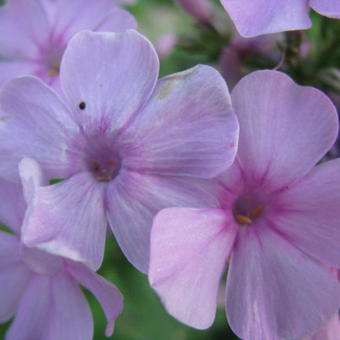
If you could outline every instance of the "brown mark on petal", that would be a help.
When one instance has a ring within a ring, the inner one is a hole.
[[[166,82],[159,92],[157,98],[161,100],[165,98],[172,90],[174,86],[175,80],[170,80]]]
[[[8,116],[1,116],[0,118],[0,122],[3,122],[9,120],[10,117]]]
[[[158,94],[157,98],[161,100],[168,96],[169,94],[173,89],[178,79],[181,79],[185,77],[192,72],[192,70],[188,70],[188,71],[179,72],[179,73],[169,76],[166,77],[163,81],[164,81],[164,85],[163,86],[160,90]]]

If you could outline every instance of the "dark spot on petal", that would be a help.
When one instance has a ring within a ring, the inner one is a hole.
[[[85,102],[81,102],[79,105],[79,109],[82,110],[84,110],[86,107],[86,103]]]

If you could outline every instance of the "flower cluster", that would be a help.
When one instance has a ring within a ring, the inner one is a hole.
[[[138,31],[135,19],[116,2],[109,0],[10,0],[0,9],[0,190],[2,197],[0,215],[0,322],[12,320],[5,340],[92,340],[93,324],[90,308],[79,286],[87,288],[100,303],[107,319],[106,336],[112,336],[115,321],[123,309],[123,300],[118,288],[95,272],[102,266],[108,229],[113,234],[121,250],[134,267],[148,276],[151,287],[157,292],[169,313],[181,322],[198,329],[206,329],[213,324],[223,274],[227,271],[225,302],[228,321],[233,331],[243,340],[338,340],[340,332],[339,310],[340,306],[340,160],[321,161],[338,138],[338,114],[332,101],[319,89],[297,85],[286,73],[273,70],[260,70],[243,77],[230,92],[222,76],[212,66],[200,65],[159,79],[159,59],[151,42]],[[340,6],[325,0],[269,1],[223,0],[223,4],[244,36],[308,27],[307,10],[309,6],[323,14],[336,17],[340,15]],[[206,25],[214,18],[209,2],[178,1],[182,7]],[[225,67],[239,73],[237,66],[225,59]]]

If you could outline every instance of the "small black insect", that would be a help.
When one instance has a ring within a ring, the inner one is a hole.
[[[85,102],[81,102],[79,105],[79,109],[82,110],[84,110],[86,107],[86,103]]]

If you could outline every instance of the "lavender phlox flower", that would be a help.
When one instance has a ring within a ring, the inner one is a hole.
[[[130,28],[136,28],[136,22],[132,15],[117,6],[116,1],[108,0],[97,0],[93,1],[83,0],[8,0],[0,9],[0,83],[17,76],[26,75],[35,75],[54,87],[59,89],[59,78],[60,64],[63,53],[69,41],[75,33],[86,29],[96,31],[123,31]]]
[[[93,322],[90,309],[85,297],[81,290],[80,285],[88,289],[97,299],[103,308],[108,323],[105,333],[107,337],[112,335],[115,321],[121,312],[123,307],[122,295],[113,284],[101,277],[84,265],[64,258],[49,254],[41,250],[28,248],[20,242],[20,229],[25,209],[24,195],[29,203],[33,196],[37,185],[42,185],[44,180],[43,176],[36,162],[30,159],[24,159],[20,165],[20,171],[23,179],[24,189],[24,194],[19,184],[15,184],[4,180],[0,180],[0,185],[2,200],[6,202],[6,206],[0,208],[0,220],[18,234],[14,235],[0,230],[0,322],[5,322],[13,318],[14,319],[5,336],[5,340],[91,340],[93,336]]]
[[[151,248],[149,278],[151,284],[159,294],[168,312],[179,320],[195,328],[204,329],[213,323],[221,277],[228,265],[225,306],[229,323],[233,331],[243,340],[267,340],[300,339],[314,332],[328,322],[340,308],[340,285],[336,277],[322,264],[326,263],[335,268],[340,268],[340,159],[316,165],[333,145],[338,133],[338,117],[335,107],[327,96],[315,88],[298,86],[286,75],[280,72],[267,70],[252,73],[242,79],[232,91],[232,103],[240,123],[240,135],[238,152],[234,164],[214,181],[206,192],[216,197],[216,207],[196,208],[171,208],[162,210],[155,217],[151,235]]]
[[[50,179],[66,179],[58,184],[39,187],[36,191],[24,223],[22,233],[24,242],[28,247],[37,246],[54,254],[64,256],[76,261],[83,261],[93,269],[97,269],[102,262],[107,226],[109,224],[121,248],[131,262],[140,270],[147,271],[149,254],[149,233],[154,215],[162,208],[174,206],[205,206],[211,199],[200,194],[204,189],[204,179],[214,177],[232,164],[236,153],[238,138],[238,121],[232,109],[226,84],[218,72],[211,67],[202,65],[158,80],[159,62],[156,52],[150,42],[136,31],[130,30],[123,33],[104,33],[82,32],[77,34],[68,45],[61,64],[60,77],[63,98],[36,78],[24,77],[9,81],[0,92],[1,117],[0,126],[0,174],[9,180],[16,181],[16,165],[22,157],[36,158]]]

